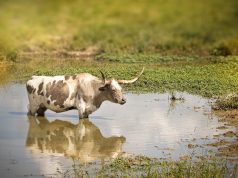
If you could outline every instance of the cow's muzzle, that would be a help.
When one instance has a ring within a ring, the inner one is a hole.
[[[126,103],[126,99],[124,98],[123,97],[120,103],[122,105]]]

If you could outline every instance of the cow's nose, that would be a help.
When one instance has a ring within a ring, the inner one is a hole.
[[[126,99],[124,98],[122,98],[121,103],[121,104],[125,104],[126,103]]]

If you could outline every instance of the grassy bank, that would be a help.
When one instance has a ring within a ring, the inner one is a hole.
[[[194,2],[187,0],[150,0],[128,1],[124,0],[116,1],[105,0],[99,1],[79,1],[75,0],[69,1],[64,0],[56,1],[46,1],[14,0],[4,1],[0,0],[0,58],[11,58],[12,54],[25,52],[65,50],[79,50],[91,46],[95,46],[108,53],[158,53],[168,55],[174,54],[185,55],[190,55],[194,54],[205,55],[209,54],[218,55],[238,54],[238,36],[237,32],[238,26],[237,20],[238,14],[237,8],[238,4],[236,0],[225,1],[221,0],[212,0],[208,1],[202,0]]]
[[[203,160],[191,161],[190,159],[178,161],[166,161],[155,159],[153,159],[141,156],[137,156],[133,158],[117,158],[110,162],[105,164],[100,168],[94,169],[90,169],[90,166],[86,167],[81,164],[74,164],[71,169],[62,172],[60,171],[58,172],[57,177],[125,177],[123,178],[132,177],[165,178],[177,178],[188,177],[199,178],[203,177],[210,178],[232,177],[236,177],[238,173],[237,167],[230,165],[230,169],[228,169],[229,164],[224,160],[213,159],[211,160]]]
[[[65,59],[21,59],[11,64],[11,65],[8,69],[8,73],[5,73],[5,77],[15,81],[27,80],[33,75],[52,75],[75,74],[83,72],[88,72],[100,77],[99,69],[103,70],[109,78],[113,77],[117,79],[129,79],[133,77],[141,70],[144,65],[145,71],[142,77],[133,85],[125,85],[124,87],[127,91],[148,92],[183,91],[207,97],[211,97],[229,94],[238,90],[238,75],[237,71],[238,65],[238,61],[237,57],[233,57],[219,58],[211,60],[196,58],[188,58],[184,57],[181,62],[181,58],[171,57],[169,61],[164,61],[164,57],[148,56],[133,56],[135,57],[129,56],[135,61],[126,63],[123,61],[131,60],[126,57],[119,56],[114,58],[121,60],[108,62],[108,60],[98,56],[97,61],[83,62],[79,60]],[[151,62],[146,62],[147,60],[151,60]]]

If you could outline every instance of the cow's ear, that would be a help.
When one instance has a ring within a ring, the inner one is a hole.
[[[110,87],[110,85],[108,84],[105,85],[99,88],[100,91],[104,91]]]
[[[106,86],[102,86],[104,87],[100,87],[99,90],[101,91],[105,91],[106,90]]]

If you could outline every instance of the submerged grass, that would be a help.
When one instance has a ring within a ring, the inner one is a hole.
[[[87,170],[81,165],[73,165],[73,169],[61,172],[58,172],[57,177],[119,177],[125,177],[123,178],[132,177],[143,177],[154,178],[152,177],[161,178],[177,178],[188,177],[199,178],[203,177],[210,178],[233,177],[237,177],[238,170],[237,166],[232,166],[234,167],[228,169],[229,164],[225,161],[220,160],[216,159],[210,160],[200,160],[194,161],[190,160],[178,161],[166,161],[155,159],[148,158],[143,156],[137,156],[133,158],[122,158],[120,157],[115,159],[111,162],[109,162],[102,166],[102,167],[95,170]]]

